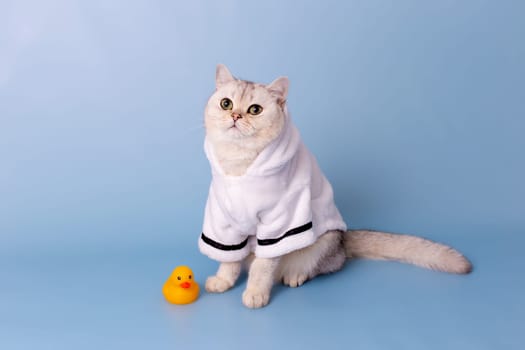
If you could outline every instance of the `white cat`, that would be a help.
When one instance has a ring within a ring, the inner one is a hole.
[[[200,250],[213,259],[221,261],[217,274],[206,279],[207,292],[224,292],[233,286],[240,274],[244,261],[249,267],[247,287],[243,294],[243,305],[252,308],[264,307],[269,301],[273,283],[280,281],[289,286],[296,287],[320,274],[330,273],[341,269],[348,258],[359,257],[378,259],[396,260],[451,273],[469,273],[472,267],[469,261],[453,248],[418,237],[363,230],[347,230],[333,200],[332,188],[319,168],[314,158],[304,145],[287,112],[286,103],[289,81],[284,76],[267,85],[235,79],[224,65],[217,65],[216,90],[209,100],[205,112],[206,139],[205,150],[211,165],[213,177],[206,207],[203,231],[199,241]]]

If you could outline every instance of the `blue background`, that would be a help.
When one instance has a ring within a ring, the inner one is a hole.
[[[254,348],[315,347],[377,349],[516,349],[524,347],[525,301],[524,252],[525,144],[525,3],[521,1],[261,1],[51,1],[6,0],[0,1],[0,349],[143,348],[183,346],[187,348]],[[270,306],[258,311],[248,310],[240,302],[245,279],[230,292],[219,296],[203,293],[197,303],[182,307],[166,304],[161,295],[161,286],[175,265],[190,264],[202,285],[217,265],[200,254],[196,246],[210,177],[203,150],[203,106],[214,88],[215,64],[225,62],[238,77],[267,83],[284,74],[291,80],[288,106],[308,146],[316,155],[336,191],[337,202],[350,227],[417,234],[455,246],[472,260],[476,270],[469,276],[448,275],[390,262],[353,261],[340,273],[317,279],[297,289],[276,286]]]

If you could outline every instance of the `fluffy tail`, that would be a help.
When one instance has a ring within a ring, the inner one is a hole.
[[[414,236],[362,230],[352,230],[345,233],[345,248],[347,257],[357,257],[382,260],[394,260],[412,264],[426,268],[452,273],[461,274],[465,274],[472,271],[472,266],[468,259],[451,247],[422,238]]]

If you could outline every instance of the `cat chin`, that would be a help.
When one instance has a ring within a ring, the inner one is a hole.
[[[215,143],[233,143],[237,144],[242,145],[251,139],[251,137],[244,135],[239,129],[233,128],[222,131],[218,133],[208,134],[211,141]]]
[[[239,141],[237,140],[244,140],[252,137],[254,135],[248,135],[242,132],[238,127],[233,126],[229,128],[223,133],[224,140],[229,140],[227,139]]]

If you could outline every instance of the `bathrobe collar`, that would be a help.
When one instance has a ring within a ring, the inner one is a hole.
[[[278,137],[268,144],[261,152],[247,169],[245,174],[235,178],[250,177],[267,176],[275,174],[292,159],[297,152],[301,144],[300,136],[298,131],[291,121],[289,116],[285,109],[285,122],[282,130]],[[212,167],[212,172],[214,176],[229,177],[233,177],[225,174],[218,161],[212,144],[206,136],[204,148],[206,155]]]

